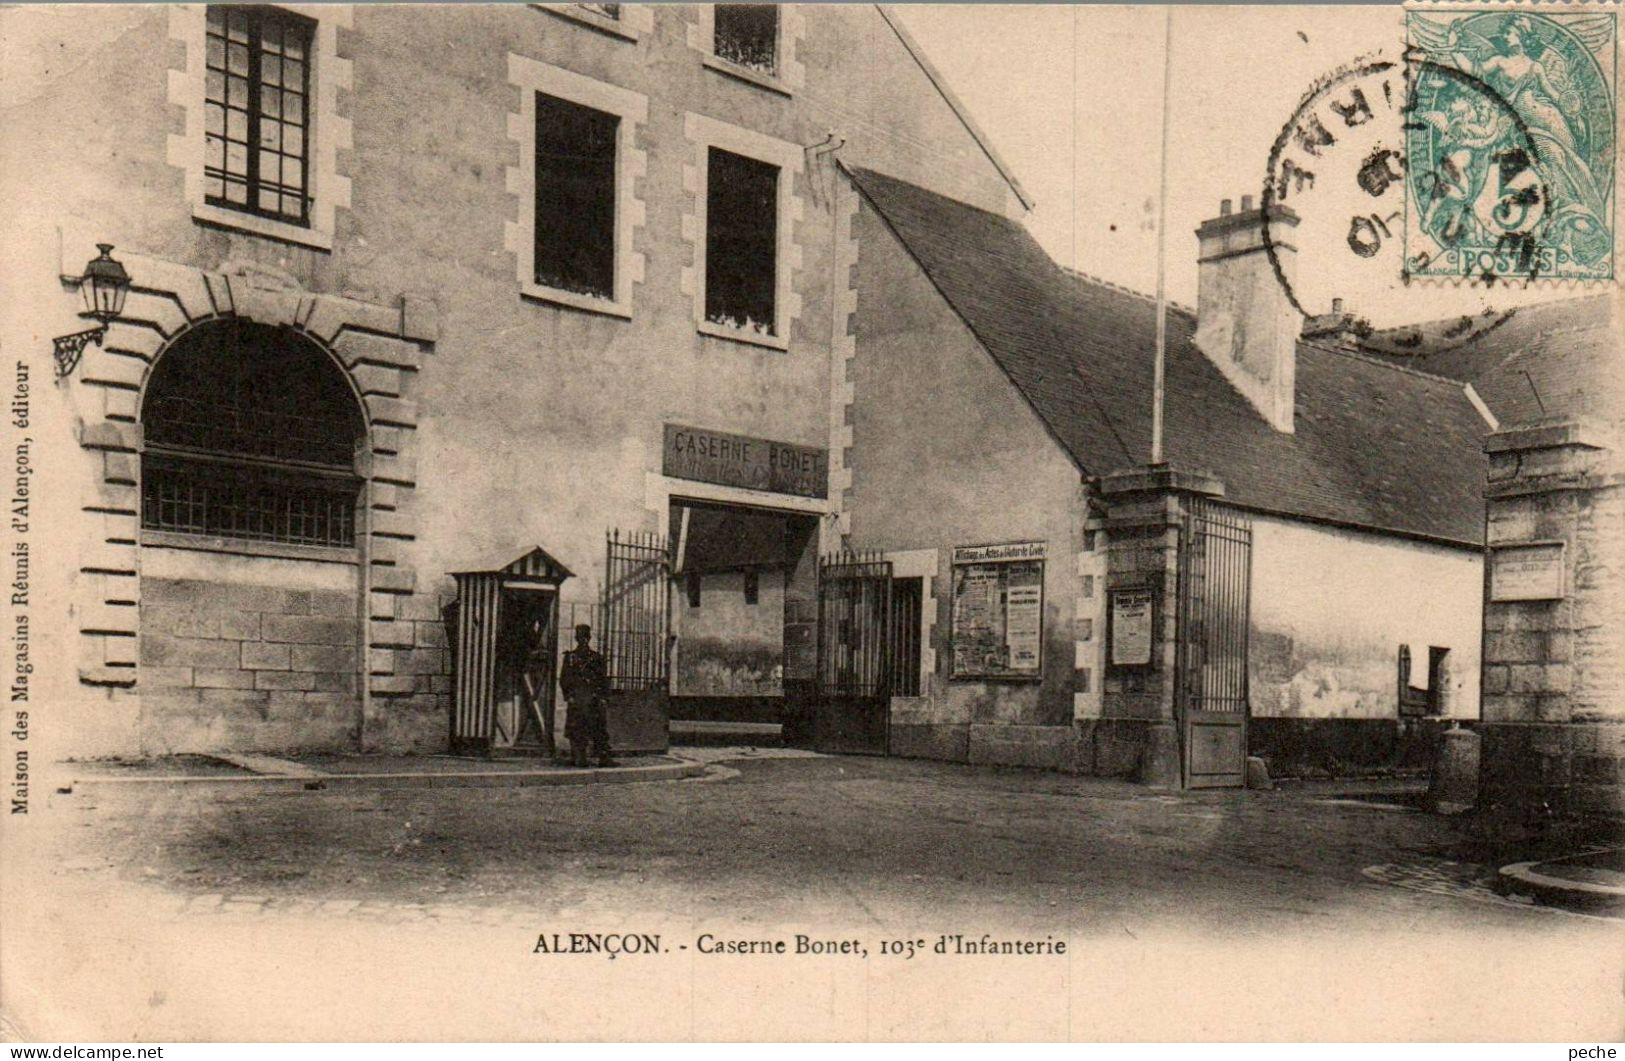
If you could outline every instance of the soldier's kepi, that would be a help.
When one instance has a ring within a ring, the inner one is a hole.
[[[606,700],[608,689],[607,663],[604,656],[591,647],[591,627],[582,623],[575,628],[576,647],[565,653],[559,679],[561,689],[568,703],[566,731],[574,764],[579,767],[589,766],[589,747],[599,766],[614,766],[607,729]]]

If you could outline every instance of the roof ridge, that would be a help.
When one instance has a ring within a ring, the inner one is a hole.
[[[1508,307],[1505,313],[1508,318],[1515,316],[1522,312],[1542,310],[1548,307],[1559,307],[1592,300],[1599,300],[1611,298],[1606,292],[1594,293],[1527,303]],[[1488,316],[1493,315],[1492,311],[1487,310],[1481,313],[1467,313],[1418,321],[1412,321],[1374,330],[1378,333],[1389,333],[1412,329],[1424,329],[1432,326],[1456,322],[1466,317]]]
[[[893,16],[886,3],[876,3],[872,6],[893,32],[947,104],[1025,209],[1031,212],[1037,203],[1022,185],[1012,169],[996,149],[989,137],[974,119],[969,110],[947,84],[946,80],[927,55],[924,49],[901,21]]]
[[[1458,388],[1465,386],[1468,382],[1395,362],[1380,356],[1344,347],[1326,345],[1313,339],[1299,338],[1298,344],[1318,351],[1341,356],[1430,380],[1445,383]]]
[[[1074,277],[1089,282],[1150,302],[1156,302],[1156,296],[1106,279],[1074,267],[1055,262],[1058,269]],[[1187,313],[1195,314],[1194,308],[1172,299],[1167,299],[1167,305]]]

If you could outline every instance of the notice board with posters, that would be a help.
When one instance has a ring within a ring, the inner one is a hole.
[[[1041,542],[955,547],[952,564],[952,677],[958,679],[1040,679],[1042,659],[1043,584],[1045,545]]]

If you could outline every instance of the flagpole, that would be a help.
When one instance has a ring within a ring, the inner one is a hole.
[[[1162,113],[1159,201],[1157,221],[1156,331],[1154,369],[1151,455],[1151,465],[1161,465],[1164,459],[1163,448],[1165,383],[1166,318],[1165,266],[1166,260],[1166,225],[1169,137],[1169,101],[1171,86],[1171,44],[1172,8],[1170,4],[1165,9],[1165,44]]]

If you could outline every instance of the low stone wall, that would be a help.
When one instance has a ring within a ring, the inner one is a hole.
[[[1074,759],[1074,729],[1070,726],[994,725],[971,724],[968,729],[967,748],[969,762],[974,764],[1003,765],[1060,770],[1071,769]]]
[[[1253,717],[1248,720],[1248,754],[1265,759],[1271,778],[1365,776],[1398,773],[1425,773],[1433,767],[1445,732],[1455,723],[1447,719],[1380,719]]]
[[[961,762],[969,762],[969,724],[894,723],[890,726],[890,751],[893,756]]]

